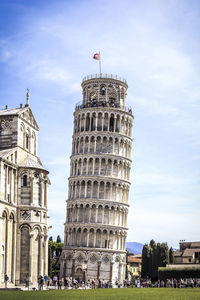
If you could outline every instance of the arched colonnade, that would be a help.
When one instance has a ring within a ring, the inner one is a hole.
[[[69,205],[67,208],[67,222],[69,223],[73,223],[100,224],[104,225],[104,224],[113,226],[126,227],[127,225],[127,221],[128,209],[124,207],[118,206],[110,206],[106,204],[77,204],[73,205]]]
[[[130,137],[132,136],[132,117],[129,117],[127,113],[125,114],[127,115],[117,113],[109,112],[98,112],[86,111],[88,112],[77,113],[75,114],[74,121],[74,133],[84,132],[91,131],[106,131],[119,133],[127,136]]]
[[[102,200],[108,200],[117,202],[128,203],[128,198],[130,186],[130,184],[126,183],[122,183],[109,181],[85,180],[74,180],[70,178],[69,184],[69,188],[68,199],[79,199],[90,198]]]
[[[111,154],[125,157],[130,159],[131,155],[131,140],[124,138],[109,136],[84,135],[82,136],[75,137],[73,138],[72,147],[72,154],[84,154],[90,153],[101,154]]]
[[[77,227],[70,228],[70,227],[66,229],[66,241],[65,245],[68,246],[80,247],[101,248],[107,249],[120,250],[125,251],[126,247],[126,235],[127,235],[125,231],[121,231],[105,229],[96,228],[80,227],[75,228]]]
[[[86,157],[80,158],[72,157],[71,162],[71,167],[70,176],[106,176],[118,178],[125,180],[129,180],[130,178],[130,174],[131,164],[129,161],[115,158],[111,157],[112,158],[94,157]]]

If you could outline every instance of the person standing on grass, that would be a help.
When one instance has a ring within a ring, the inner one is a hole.
[[[25,283],[25,287],[28,288],[29,291],[29,279],[27,274],[26,276]]]
[[[8,288],[8,282],[9,278],[7,274],[5,276],[5,288]]]

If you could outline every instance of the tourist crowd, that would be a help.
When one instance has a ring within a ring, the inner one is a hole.
[[[162,288],[183,288],[192,287],[192,288],[196,287],[200,287],[200,279],[194,278],[186,278],[182,279],[178,279],[180,280],[174,279],[167,279],[166,281],[162,280],[158,280],[157,282],[153,283],[149,279],[145,280],[137,279],[135,281],[135,287],[140,288],[149,288],[153,287]]]
[[[145,280],[143,279],[136,279],[134,282],[129,280],[124,280],[123,282],[117,281],[113,284],[109,281],[103,280],[105,279],[99,280],[88,280],[86,284],[82,280],[78,280],[72,277],[68,277],[60,279],[59,277],[55,276],[51,279],[50,277],[46,276],[38,278],[38,289],[43,291],[43,285],[47,288],[64,289],[86,289],[91,288],[89,289],[102,288],[134,288],[132,287],[139,288],[185,288],[190,287],[194,288],[196,287],[200,287],[200,279],[193,278],[187,279],[168,279],[165,281],[159,280],[153,284],[150,279]]]

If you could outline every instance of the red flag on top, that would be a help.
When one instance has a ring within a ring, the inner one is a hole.
[[[100,53],[95,53],[93,57],[93,59],[100,60]]]

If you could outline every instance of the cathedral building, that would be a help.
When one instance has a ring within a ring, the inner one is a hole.
[[[27,92],[26,105],[15,109],[6,108],[0,110],[0,275],[0,285],[4,283],[6,274],[9,278],[9,286],[15,285],[24,284],[26,278],[29,278],[29,284],[35,285],[38,281],[38,276],[48,274],[48,227],[47,222],[48,214],[47,190],[49,183],[48,172],[43,166],[38,156],[38,134],[39,128],[30,108],[29,103],[29,93]]]
[[[61,257],[61,277],[71,277],[86,281],[90,279],[122,282],[125,278],[126,262],[126,247],[128,203],[130,184],[131,155],[133,114],[131,109],[126,107],[126,94],[128,86],[126,80],[117,76],[105,74],[98,74],[85,77],[82,82],[83,101],[76,105],[74,115],[74,130],[72,138],[72,153],[71,157],[66,218],[64,234],[64,244]]]

